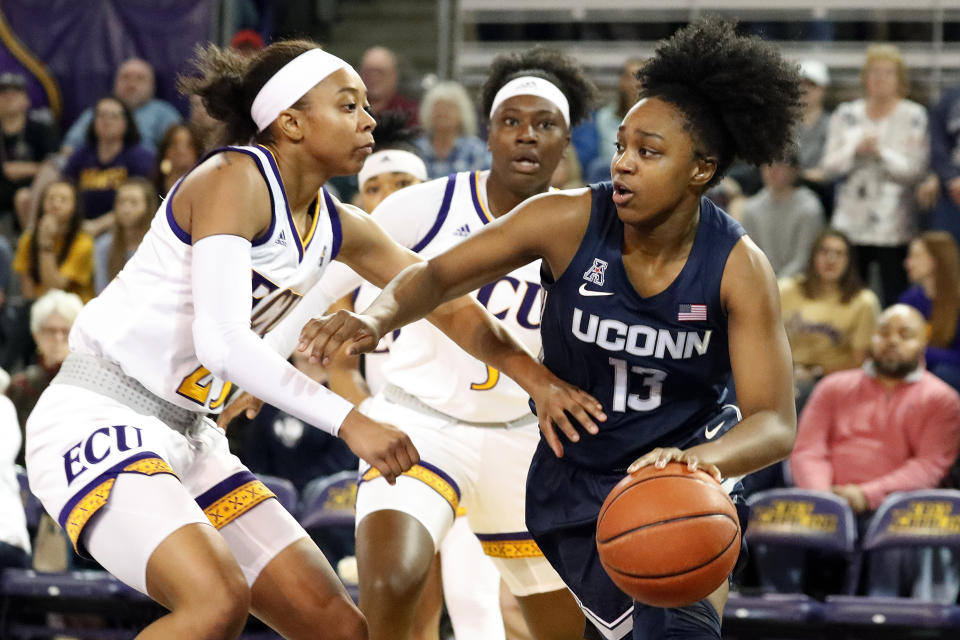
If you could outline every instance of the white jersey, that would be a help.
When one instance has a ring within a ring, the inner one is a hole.
[[[437,410],[463,421],[474,422],[507,422],[529,414],[528,395],[517,383],[469,355],[426,320],[403,327],[390,348],[390,356],[383,365],[383,374],[387,382],[397,386]],[[486,182],[489,171],[462,173],[405,188],[389,196],[373,213],[375,219],[397,241],[428,259],[454,246],[492,220],[486,202]],[[535,261],[472,293],[488,310],[505,324],[531,353],[539,354],[541,344],[539,331],[541,306],[540,261]]]
[[[70,335],[70,350],[93,355],[114,363],[156,395],[183,408],[204,412],[220,412],[232,385],[213,376],[197,359],[192,329],[194,314],[191,277],[192,247],[191,237],[177,225],[171,207],[179,182],[162,203],[138,249],[119,274],[97,298],[88,303],[77,318]],[[247,154],[256,162],[268,186],[272,207],[272,222],[266,234],[253,240],[251,251],[251,329],[262,337],[290,312],[317,281],[339,249],[341,234],[335,203],[323,188],[311,208],[313,215],[311,228],[302,239],[293,222],[275,159],[270,151],[260,146],[225,148]]]

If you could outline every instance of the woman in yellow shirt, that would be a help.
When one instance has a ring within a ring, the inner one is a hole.
[[[49,183],[42,194],[40,215],[30,230],[24,232],[20,238],[12,266],[14,271],[20,274],[22,293],[28,301],[35,300],[51,289],[60,289],[78,294],[85,303],[93,298],[94,244],[92,236],[81,230],[82,216],[79,209],[76,189],[71,182],[61,180]]]
[[[798,407],[802,406],[814,383],[829,372],[861,366],[866,357],[879,307],[878,297],[860,280],[849,240],[843,233],[833,229],[826,229],[819,234],[814,243],[804,273],[780,281],[782,314],[793,357]]]

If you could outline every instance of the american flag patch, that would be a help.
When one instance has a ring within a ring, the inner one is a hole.
[[[704,304],[680,304],[678,308],[677,321],[707,321],[707,306]]]

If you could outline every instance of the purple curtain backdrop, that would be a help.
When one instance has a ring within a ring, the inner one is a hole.
[[[153,64],[156,74],[157,97],[170,102],[186,115],[188,103],[176,92],[175,83],[177,74],[188,69],[188,62],[196,44],[208,41],[214,14],[214,0],[34,0],[1,0],[0,8],[14,35],[31,54],[45,65],[59,85],[63,107],[60,125],[64,131],[81,111],[92,104],[101,96],[112,91],[114,74],[119,64],[131,57],[141,57]],[[45,94],[30,72],[0,42],[0,72],[14,70],[30,76],[30,92],[36,106],[47,102]]]

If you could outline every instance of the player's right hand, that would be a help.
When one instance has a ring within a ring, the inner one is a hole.
[[[376,322],[368,316],[341,309],[335,313],[311,320],[302,328],[297,349],[308,355],[311,363],[328,366],[332,357],[342,345],[346,344],[348,356],[373,351],[382,336],[378,330]]]
[[[372,420],[354,409],[341,424],[339,435],[356,455],[376,468],[391,485],[395,483],[397,477],[419,462],[419,454],[407,434],[391,425]]]

